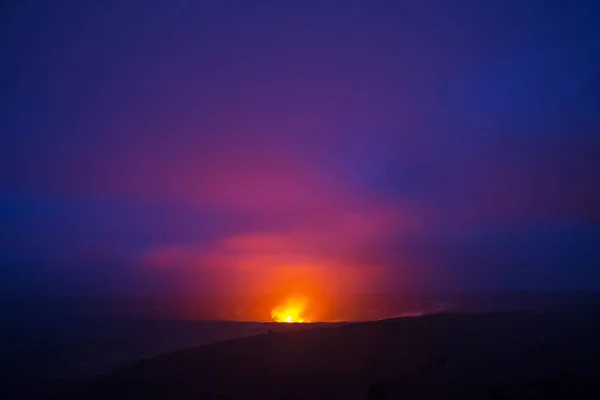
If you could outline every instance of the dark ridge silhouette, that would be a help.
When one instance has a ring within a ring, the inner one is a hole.
[[[384,400],[385,398],[385,391],[383,387],[380,385],[374,384],[369,387],[368,394],[368,399],[371,400]]]
[[[564,312],[544,313],[522,312],[486,314],[443,314],[420,317],[395,319],[292,332],[265,333],[260,335],[183,350],[145,360],[86,384],[67,394],[64,399],[369,399],[581,399],[600,398],[600,322],[593,312]]]

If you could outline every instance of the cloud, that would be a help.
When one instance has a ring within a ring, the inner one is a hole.
[[[464,238],[471,233],[504,227],[517,237],[525,226],[557,220],[599,221],[600,188],[594,172],[598,170],[598,86],[595,82],[597,30],[592,11],[579,16],[582,6],[542,15],[528,3],[499,1],[481,8],[466,0],[438,12],[417,2],[392,9],[372,5],[359,14],[345,4],[335,10],[307,1],[298,6],[266,7],[241,15],[226,6],[194,1],[180,8],[149,0],[141,14],[135,6],[96,4],[94,11],[74,0],[53,11],[32,17],[27,7],[16,6],[7,17],[7,28],[0,39],[14,53],[0,75],[7,85],[0,143],[0,195],[11,200],[0,204],[0,231],[7,239],[0,246],[3,258],[13,261],[76,258],[84,267],[100,251],[119,254],[136,265],[119,265],[125,271],[163,279],[166,290],[182,285],[194,289],[244,287],[267,290],[277,276],[313,276],[367,288],[357,273],[383,282],[441,280],[435,265],[446,265],[438,254],[454,257],[445,247],[452,237],[462,238],[466,243],[453,243],[461,257],[478,251],[479,243]],[[456,280],[467,279],[479,266],[456,266]],[[33,47],[16,40],[23,36],[38,43]]]
[[[276,279],[291,280],[293,275],[297,275],[296,284],[312,286],[309,280],[326,282],[332,292],[335,287],[350,287],[354,290],[367,290],[383,280],[386,267],[370,256],[401,236],[416,234],[423,229],[423,222],[416,209],[407,204],[391,204],[377,197],[341,184],[324,184],[319,180],[303,179],[311,169],[285,171],[280,167],[278,172],[272,174],[264,171],[249,173],[252,169],[241,169],[239,175],[232,174],[234,181],[223,190],[222,179],[211,179],[210,182],[217,182],[217,188],[211,192],[217,208],[242,216],[238,226],[234,223],[230,232],[200,243],[163,243],[149,249],[141,257],[141,267],[183,269],[191,275],[199,276],[209,271],[216,276],[222,275],[221,282],[227,282],[226,277],[245,276],[246,286],[262,291],[277,290]],[[275,177],[281,177],[283,184],[277,185]],[[279,282],[280,287],[290,283]]]

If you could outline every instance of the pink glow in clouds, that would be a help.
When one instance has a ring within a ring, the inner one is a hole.
[[[247,168],[239,168],[200,182],[208,195],[205,202],[235,214],[261,221],[256,227],[239,230],[207,242],[182,244],[165,244],[151,249],[143,255],[141,263],[144,268],[178,270],[187,276],[188,288],[236,293],[254,293],[267,294],[279,299],[294,295],[318,298],[317,305],[327,304],[348,294],[380,289],[389,279],[389,267],[364,257],[400,235],[414,234],[421,229],[422,219],[413,206],[398,204],[389,204],[374,196],[367,196],[364,191],[351,190],[351,186],[335,185],[320,179],[308,167],[304,171],[276,169],[270,171]],[[319,311],[313,310],[314,315],[319,315]]]

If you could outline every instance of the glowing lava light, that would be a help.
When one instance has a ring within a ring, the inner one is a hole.
[[[304,318],[308,303],[308,299],[300,297],[287,298],[283,303],[273,308],[271,315],[272,319],[277,322],[295,323],[311,322]]]

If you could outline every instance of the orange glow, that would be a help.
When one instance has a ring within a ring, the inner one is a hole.
[[[308,305],[308,299],[303,297],[295,297],[287,299],[281,304],[272,309],[271,316],[275,322],[294,323],[299,323],[310,322],[306,317],[305,312],[306,313]]]

